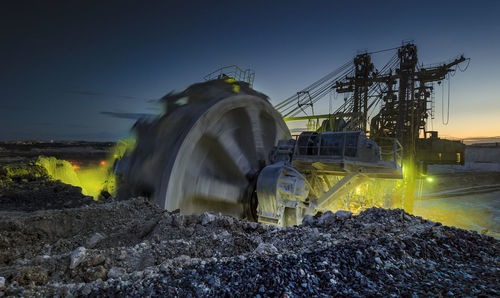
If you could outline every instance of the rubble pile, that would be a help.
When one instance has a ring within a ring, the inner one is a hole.
[[[401,210],[369,209],[357,215],[344,211],[307,216],[302,225],[284,228],[263,225],[207,212],[199,216],[185,216],[175,212],[166,212],[144,198],[136,198],[125,201],[117,201],[71,208],[22,212],[0,211],[0,295],[57,295],[133,296],[166,295],[194,296],[235,295],[251,296],[340,295],[356,296],[379,295],[434,295],[453,296],[500,295],[499,252],[499,241],[489,236],[445,226],[410,215]]]
[[[9,165],[0,165],[0,210],[5,211],[32,211],[50,209],[55,209],[77,207],[96,203],[92,197],[83,195],[81,188],[72,186],[50,178],[44,168],[32,161],[24,161]]]

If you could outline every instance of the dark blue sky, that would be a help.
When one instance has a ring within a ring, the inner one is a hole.
[[[462,53],[472,58],[469,69],[452,79],[452,103],[450,124],[446,127],[439,124],[440,110],[434,124],[443,135],[458,137],[500,135],[500,97],[498,92],[500,63],[500,1],[201,1],[197,2],[141,1],[3,1],[0,5],[0,89],[0,140],[23,139],[66,139],[111,140],[126,136],[133,120],[112,116],[126,113],[153,113],[156,107],[147,101],[201,80],[204,75],[221,66],[235,64],[256,70],[255,88],[269,95],[275,104],[351,59],[359,49],[377,50],[399,46],[404,39],[413,39],[419,47],[420,59],[425,63],[441,62]]]

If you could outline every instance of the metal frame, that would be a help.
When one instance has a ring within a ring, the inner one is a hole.
[[[255,71],[251,69],[247,69],[243,70],[236,65],[231,65],[229,66],[225,66],[218,69],[210,73],[204,77],[205,81],[223,78],[224,75],[228,77],[233,78],[238,81],[243,81],[248,83],[251,88],[253,88],[255,77]]]

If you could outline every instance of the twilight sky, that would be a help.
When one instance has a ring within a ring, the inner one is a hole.
[[[265,93],[276,103],[291,95],[354,57],[358,50],[374,51],[399,46],[402,40],[413,39],[419,48],[419,59],[426,64],[441,62],[462,54],[472,59],[466,72],[459,72],[451,79],[451,111],[449,124],[445,127],[441,121],[441,88],[436,89],[437,116],[432,125],[441,135],[460,138],[500,136],[500,1],[297,1],[232,1],[1,1],[0,6],[0,140],[34,139],[39,140],[115,140],[126,136],[133,122],[128,116],[137,113],[155,113],[159,108],[151,102],[169,92],[203,80],[203,76],[221,66],[236,64],[256,71],[255,89]],[[373,57],[382,64],[385,57]]]

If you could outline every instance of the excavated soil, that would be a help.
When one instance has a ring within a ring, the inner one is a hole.
[[[36,165],[35,160],[26,159],[22,159],[8,164],[0,164],[0,211],[31,211],[51,209],[72,208],[96,203],[92,197],[86,196],[81,193],[81,188],[75,187],[56,181],[51,180],[43,167]]]
[[[45,180],[42,175],[33,179],[26,177],[0,184],[0,296],[267,296],[478,296],[500,296],[500,242],[494,238],[474,232],[448,227],[407,214],[401,210],[369,209],[356,216],[342,210],[336,213],[329,212],[306,218],[302,226],[283,228],[263,225],[220,215],[205,213],[200,216],[184,216],[174,212],[165,212],[144,198],[98,203],[81,195],[76,188]]]

